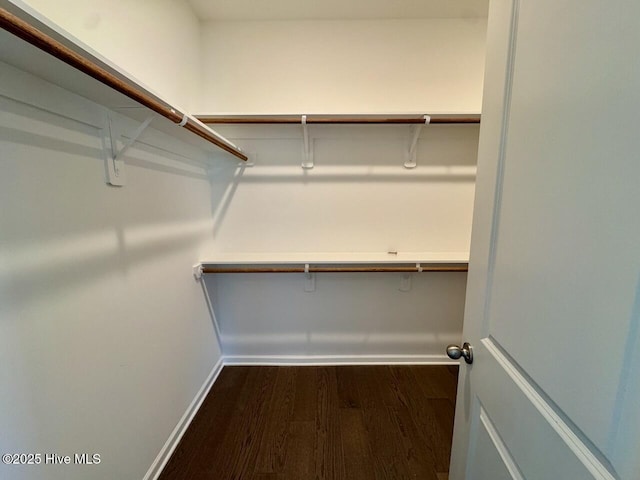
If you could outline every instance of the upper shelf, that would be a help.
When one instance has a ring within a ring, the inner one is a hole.
[[[238,252],[234,253],[218,253],[200,262],[205,265],[252,264],[303,264],[307,263],[318,264],[365,264],[369,263],[384,264],[411,263],[434,264],[466,264],[469,260],[469,252],[400,252],[396,253],[378,252],[319,252],[305,253],[279,252],[247,253]]]
[[[419,1],[393,2],[382,0],[350,0],[346,2],[305,2],[282,0],[271,0],[267,2],[255,2],[255,0],[235,0],[231,2],[224,0],[191,0],[190,3],[201,20],[210,21],[274,21],[334,20],[422,19],[427,18],[441,19],[446,18],[487,18],[489,0],[458,0],[454,2],[432,1]]]
[[[125,73],[60,29],[11,2],[0,0],[0,60],[26,71],[114,110],[126,110],[128,115],[134,117],[147,116],[150,110],[164,121],[154,123],[154,127],[189,143],[195,143],[201,148],[205,145],[213,146],[213,151],[222,152],[244,161],[249,159],[239,148],[192,116],[165,101]]]
[[[330,124],[379,124],[383,125],[398,124],[479,124],[481,119],[480,114],[454,114],[446,115],[442,114],[434,115],[401,115],[397,114],[389,115],[385,114],[367,115],[332,115],[328,114],[320,115],[296,115],[292,114],[280,115],[207,115],[203,114],[196,117],[204,124]]]

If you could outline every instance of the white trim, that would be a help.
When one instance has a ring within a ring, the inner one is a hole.
[[[581,439],[572,426],[568,425],[554,406],[547,401],[521,372],[517,366],[504,354],[490,336],[481,340],[483,345],[514,383],[522,392],[530,403],[540,414],[576,457],[578,461],[582,463],[593,479],[608,480],[616,480],[614,476],[585,442]]]
[[[143,480],[156,480],[159,476],[185,433],[216,380],[224,365],[224,357],[221,357],[215,365],[200,389],[180,420],[165,443],[144,477]]]
[[[401,364],[410,365],[452,365],[460,363],[450,359],[445,355],[436,355],[324,355],[225,355],[224,360],[225,365],[312,365],[397,365]]]
[[[480,404],[480,412],[479,419],[484,427],[504,465],[508,471],[513,480],[525,480],[517,465],[499,434],[495,426],[482,406]]]

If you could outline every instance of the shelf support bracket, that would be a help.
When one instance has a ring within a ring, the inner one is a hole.
[[[413,133],[411,142],[407,153],[407,157],[405,162],[404,167],[408,169],[414,169],[417,165],[417,147],[420,134],[424,125],[428,125],[430,122],[430,115],[424,115],[425,123],[416,125],[413,128]]]
[[[309,267],[309,263],[305,264],[305,280],[304,291],[307,292],[314,292],[316,288],[315,287],[315,273],[311,273]]]
[[[116,134],[111,116],[109,114],[108,119],[109,134],[111,147],[111,154],[106,157],[106,170],[108,183],[114,186],[124,186],[126,182],[124,168],[124,162],[123,158],[124,154],[137,140],[150,124],[155,116],[149,115],[138,127],[124,143],[122,147],[118,150],[118,139],[119,135]]]
[[[412,286],[412,274],[410,273],[404,273],[401,278],[400,287],[399,286],[399,291],[404,292],[408,292],[411,290]]]
[[[307,115],[302,115],[301,120],[302,127],[303,131],[303,161],[301,165],[303,169],[310,169],[314,168],[313,147],[313,140],[309,138],[308,126],[307,121]]]
[[[203,273],[203,265],[200,263],[193,265],[193,272],[194,278],[198,281],[202,279]]]

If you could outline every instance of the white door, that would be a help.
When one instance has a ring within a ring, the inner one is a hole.
[[[640,479],[640,3],[636,0],[491,0],[485,92],[464,335],[474,348],[474,364],[461,363],[450,480],[543,479],[547,480]]]

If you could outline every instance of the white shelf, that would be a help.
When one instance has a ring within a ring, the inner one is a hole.
[[[217,254],[200,261],[204,265],[259,265],[276,264],[280,265],[303,264],[307,263],[312,264],[411,264],[417,263],[426,264],[466,264],[469,260],[469,252],[400,252],[396,254],[369,252],[325,252],[303,253],[278,253],[231,253]]]
[[[307,124],[322,125],[405,125],[410,124],[419,125],[427,123],[425,116],[429,117],[429,123],[433,125],[444,124],[468,125],[479,124],[482,116],[478,113],[444,113],[422,112],[362,114],[363,113],[341,114],[326,113],[322,114],[308,114],[303,112],[290,114],[248,115],[242,114],[238,115],[232,114],[227,115],[221,114],[201,114],[197,116],[203,123],[229,125],[266,125],[287,124],[300,125],[304,117]]]
[[[29,73],[123,115],[142,121],[151,115],[153,116],[152,127],[177,139],[218,157],[239,160],[233,155],[157,113],[143,106],[132,99],[24,40],[6,30],[0,29],[0,61]],[[194,121],[194,117],[169,102],[113,63],[20,1],[0,0],[1,7],[89,62],[99,67],[139,92],[170,108],[180,115],[185,114]],[[226,143],[230,143],[209,127],[200,125],[208,134]]]

